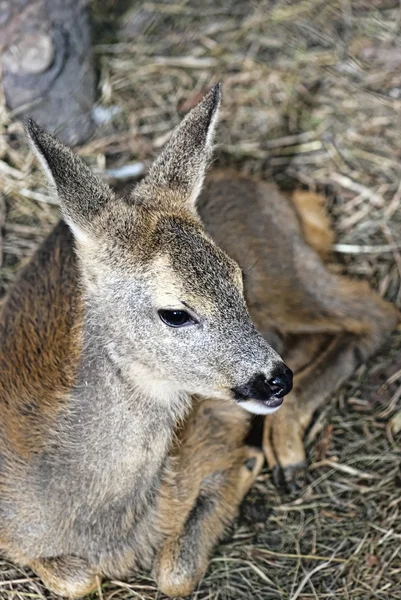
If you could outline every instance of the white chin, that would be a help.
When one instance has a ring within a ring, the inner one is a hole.
[[[268,407],[263,403],[256,400],[247,400],[238,402],[239,406],[240,406],[247,411],[253,414],[260,415],[267,415],[275,413],[281,406],[273,407]]]

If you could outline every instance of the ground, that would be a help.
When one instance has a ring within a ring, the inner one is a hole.
[[[399,0],[303,0],[299,1],[185,0],[143,3],[100,0],[93,3],[95,22],[95,55],[98,72],[98,136],[78,150],[95,170],[111,179],[114,169],[136,162],[139,171],[148,165],[182,115],[214,81],[223,81],[222,119],[218,134],[217,161],[277,182],[281,187],[302,187],[324,193],[336,235],[334,257],[340,271],[369,281],[382,295],[401,306],[401,12]],[[348,600],[401,600],[401,359],[399,353],[401,338],[399,331],[380,355],[359,370],[319,414],[306,439],[309,456],[309,480],[299,497],[289,497],[275,489],[268,471],[264,471],[248,499],[232,538],[220,545],[193,599],[296,600],[332,598]],[[0,106],[0,222],[2,201],[6,201],[0,292],[4,292],[20,267],[58,218],[58,212],[21,134],[21,128]],[[0,599],[54,598],[31,573],[2,560],[0,564]],[[127,581],[105,582],[98,594],[104,600],[161,599],[153,582],[144,575]]]

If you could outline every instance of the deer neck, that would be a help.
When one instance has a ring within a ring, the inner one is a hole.
[[[66,447],[78,454],[83,466],[80,470],[99,478],[115,490],[138,485],[145,489],[147,480],[150,485],[155,474],[159,472],[166,458],[177,423],[184,418],[190,403],[190,396],[161,381],[156,381],[141,363],[135,360],[134,349],[131,358],[118,349],[125,346],[113,333],[92,307],[88,307],[83,327],[83,345],[81,359],[78,367],[76,383],[70,397],[69,406],[63,425]]]

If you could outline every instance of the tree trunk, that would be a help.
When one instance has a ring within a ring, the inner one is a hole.
[[[93,133],[94,129],[91,113],[95,97],[95,82],[91,44],[89,12],[86,0],[7,0],[0,5],[0,47],[3,51],[2,60],[2,79],[7,106],[14,116],[21,118],[30,117],[47,130],[54,133],[64,142],[70,145],[76,145],[82,143]]]

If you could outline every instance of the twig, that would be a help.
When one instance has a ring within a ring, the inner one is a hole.
[[[327,459],[325,459],[317,463],[315,463],[309,468],[318,468],[324,466],[329,467],[349,475],[355,476],[361,479],[380,479],[380,476],[376,474],[368,473],[361,471],[350,466],[345,464],[341,464],[334,461]]]
[[[284,553],[276,552],[270,549],[257,548],[257,554],[265,554],[280,558],[286,558],[299,560],[299,559],[319,561],[319,562],[323,561],[327,562],[328,561],[338,563],[343,563],[347,562],[347,559],[330,557],[311,554],[304,554]],[[254,547],[244,547],[244,549],[248,549],[250,551],[255,551]]]
[[[311,571],[305,575],[305,576],[298,587],[295,593],[291,596],[290,600],[297,600],[305,586],[312,577],[318,572],[328,567],[331,563],[335,555],[335,552],[330,559],[328,561],[321,564],[316,567]]]
[[[363,185],[354,181],[348,177],[338,173],[332,173],[329,178],[344,188],[352,191],[363,196],[371,201],[376,207],[382,207],[386,204],[384,198]]]
[[[391,218],[399,208],[401,200],[401,180],[396,191],[388,206],[384,209],[384,215],[386,219],[386,220],[390,220]]]
[[[334,251],[339,253],[350,254],[374,254],[393,253],[393,248],[389,245],[365,245],[345,244],[340,243],[333,246]]]

